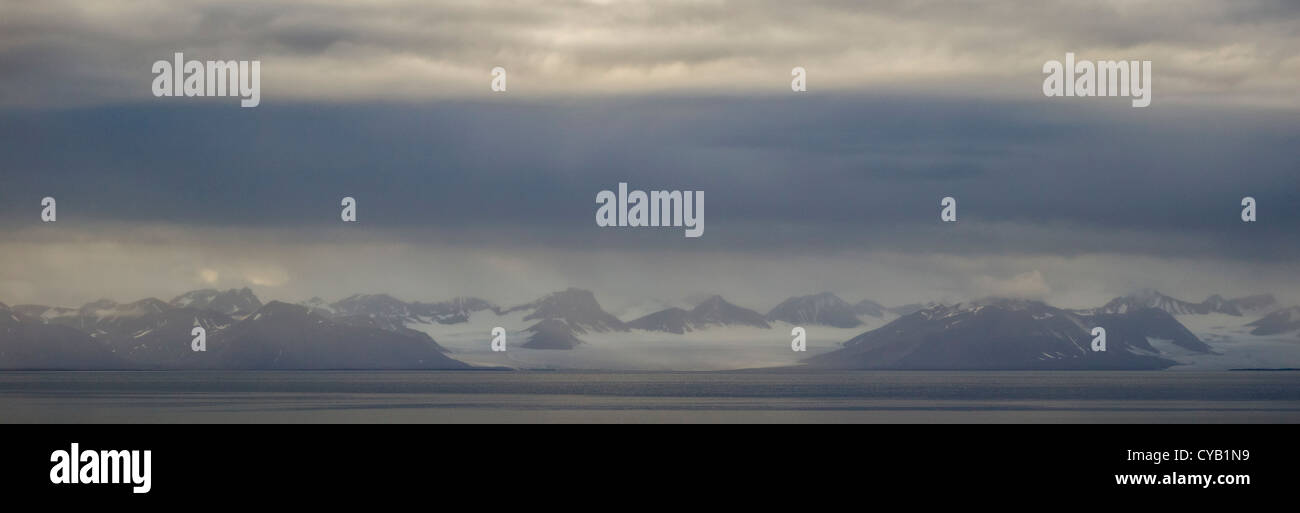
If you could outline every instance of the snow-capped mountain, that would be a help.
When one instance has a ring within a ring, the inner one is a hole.
[[[1236,316],[1262,311],[1275,305],[1276,301],[1271,293],[1228,300],[1216,294],[1199,303],[1193,303],[1177,299],[1151,289],[1145,289],[1136,293],[1115,298],[1102,307],[1093,310],[1092,313],[1122,313],[1147,308],[1156,308],[1172,315],[1179,315],[1220,313]]]
[[[592,332],[599,333],[628,331],[627,327],[621,320],[605,311],[597,301],[593,293],[582,289],[570,288],[563,291],[556,292],[533,302],[511,308],[502,313],[525,312],[524,321],[540,321],[525,330],[529,333],[529,337],[522,347],[534,349],[571,349],[582,342],[578,336]]]
[[[385,294],[353,295],[332,303],[316,297],[297,306],[273,301],[250,312],[247,307],[261,302],[249,290],[194,290],[165,303],[152,297],[126,304],[104,299],[73,308],[30,305],[0,306],[0,368],[245,368],[456,368],[441,340],[448,340],[458,359],[489,365],[560,368],[640,368],[673,369],[678,362],[695,368],[789,365],[803,355],[770,350],[788,345],[791,325],[807,327],[812,367],[915,369],[1151,369],[1189,362],[1221,369],[1230,364],[1201,339],[1226,352],[1267,343],[1270,357],[1233,357],[1231,361],[1266,367],[1287,351],[1300,328],[1300,308],[1283,309],[1246,323],[1276,302],[1270,294],[1228,300],[1215,295],[1200,303],[1187,303],[1153,291],[1119,298],[1098,309],[1062,310],[1036,301],[989,299],[954,305],[930,304],[887,308],[869,299],[852,305],[829,293],[787,299],[765,316],[713,295],[688,309],[671,307],[625,322],[605,310],[591,291],[569,288],[505,310],[483,299],[465,297],[434,303],[406,302]],[[552,351],[491,353],[490,334],[498,326],[506,328],[511,349],[581,350],[579,355]],[[1106,327],[1108,350],[1103,355],[1090,352],[1091,328]],[[189,349],[194,325],[206,328],[208,352],[198,354]],[[839,349],[827,349],[847,339]]]
[[[131,362],[152,368],[187,368],[204,366],[204,355],[191,351],[192,329],[197,326],[203,327],[209,337],[236,323],[235,319],[219,312],[189,308],[167,308],[156,311],[148,311],[134,315],[119,315],[102,318],[92,327],[91,336],[110,348],[112,352]]]
[[[72,370],[117,369],[127,367],[126,363],[106,347],[81,331],[66,326],[46,323],[39,319],[19,314],[0,302],[0,369],[10,370],[33,369],[61,369]]]
[[[189,292],[176,297],[169,302],[171,306],[179,308],[190,308],[217,312],[229,316],[241,318],[256,311],[263,306],[261,300],[247,287],[240,289],[231,289],[224,291],[212,289],[204,289]]]
[[[386,294],[357,294],[327,305],[317,297],[301,304],[319,314],[329,316],[348,316],[361,315],[375,318],[380,325],[393,329],[400,326],[424,323],[453,324],[467,322],[472,314],[485,311],[499,312],[499,307],[485,300],[471,297],[460,297],[447,301],[435,303],[405,302]]]
[[[1157,338],[1189,351],[1208,352],[1209,348],[1183,327],[1170,315],[1158,309],[1144,309],[1117,314],[1085,315],[1056,308],[1037,301],[992,298],[964,304],[933,306],[902,317],[880,328],[864,333],[845,342],[842,349],[807,359],[813,367],[867,369],[1160,369],[1177,364],[1150,343]],[[1107,351],[1091,351],[1092,329],[1098,325],[1107,329]]]
[[[260,368],[244,357],[227,358],[226,350],[252,333],[259,333],[253,328],[268,326],[267,313],[274,313],[276,322],[265,329],[283,334],[287,338],[270,345],[281,350],[309,346],[322,354],[310,357],[282,356],[297,362],[334,362],[341,368],[458,368],[459,362],[451,363],[441,354],[446,351],[428,335],[402,326],[389,326],[379,318],[357,315],[340,315],[331,321],[302,307],[276,302],[239,317],[230,316],[218,310],[243,312],[242,306],[261,302],[243,290],[213,293],[197,291],[179,296],[171,304],[152,298],[124,304],[101,299],[76,309],[30,305],[4,311],[16,323],[0,339],[0,353],[10,354],[9,363],[0,358],[0,366],[19,366],[13,355],[22,353],[27,366],[49,361],[50,368],[79,367],[59,351],[59,346],[75,347],[80,336],[90,341],[93,350],[81,348],[92,362],[99,362],[97,350],[112,357],[101,368],[181,369],[204,368]],[[37,359],[25,349],[43,341],[52,341],[50,358]],[[205,328],[207,352],[192,351],[193,330],[196,326]],[[338,336],[354,337],[355,343],[372,345],[360,348],[343,348]],[[327,328],[337,330],[338,334],[327,337],[318,332]],[[288,306],[301,309],[303,315],[292,315]],[[418,356],[413,363],[399,363],[408,356]],[[351,367],[343,357],[358,357]],[[438,357],[427,356],[430,351]]]
[[[533,320],[554,319],[562,320],[570,329],[579,334],[589,332],[627,331],[627,328],[621,320],[605,311],[597,301],[593,293],[582,289],[570,288],[563,291],[556,292],[533,302],[511,308],[506,312],[526,311],[531,312],[524,317],[525,321]]]
[[[300,302],[299,305],[307,308],[310,312],[321,316],[328,317],[335,315],[335,310],[331,304],[325,300],[319,297],[313,297],[308,300]]]
[[[628,328],[681,334],[718,326],[750,326],[766,329],[771,327],[762,315],[755,311],[740,307],[728,302],[720,296],[715,295],[706,299],[690,310],[679,308],[670,308],[641,317],[627,323]]]
[[[850,328],[860,326],[863,322],[858,318],[854,307],[831,292],[824,292],[819,294],[789,298],[770,310],[767,316],[768,320],[775,322],[780,321],[796,325],[823,325],[842,328]]]

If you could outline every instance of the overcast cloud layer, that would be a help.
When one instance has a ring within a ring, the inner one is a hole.
[[[891,304],[997,295],[1046,299],[1065,306],[1090,306],[1136,288],[1155,287],[1187,299],[1266,292],[1300,301],[1300,116],[1300,6],[1292,2],[897,2],[865,7],[859,2],[309,2],[3,2],[0,13],[0,301],[74,304],[104,296],[127,300],[203,287],[253,287],[269,298],[339,297],[354,292],[390,292],[415,301],[470,294],[509,304],[569,285],[591,288],[619,308],[716,292],[763,310],[787,296],[828,290]],[[262,105],[252,110],[221,100],[152,98],[150,64],[179,51],[194,59],[261,59]],[[1125,99],[1043,98],[1041,65],[1070,51],[1085,58],[1153,60],[1155,91],[1151,108],[1132,109]],[[597,229],[595,194],[623,182],[640,189],[706,190],[705,236],[687,240],[680,229]],[[337,219],[341,196],[357,197],[360,223],[344,227]],[[939,224],[939,199],[958,197],[960,222]],[[489,93],[491,67],[509,69],[509,93]],[[1242,196],[1259,200],[1259,223],[1239,222]],[[809,92],[791,94],[789,69],[808,68]],[[40,198],[58,198],[59,222],[40,223]]]
[[[1300,5],[1286,0],[1236,1],[916,1],[894,2],[818,1],[585,1],[529,2],[490,0],[440,1],[140,1],[108,2],[4,0],[0,20],[0,105],[63,105],[149,99],[150,64],[183,51],[189,58],[262,60],[266,101],[317,100],[346,101],[423,99],[488,95],[489,69],[503,65],[510,73],[510,94],[622,94],[646,92],[787,92],[792,66],[807,68],[811,90],[887,90],[1020,98],[1040,92],[1042,62],[1073,52],[1086,59],[1150,59],[1157,75],[1157,102],[1239,103],[1295,108],[1300,104],[1296,78],[1300,73]]]

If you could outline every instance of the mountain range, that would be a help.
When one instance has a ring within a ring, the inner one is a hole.
[[[1115,298],[1103,306],[1092,311],[1094,313],[1120,313],[1147,308],[1156,308],[1172,315],[1220,313],[1235,316],[1240,316],[1251,313],[1256,313],[1276,306],[1276,300],[1272,294],[1263,294],[1234,299],[1226,299],[1218,295],[1212,295],[1200,303],[1192,303],[1173,298],[1151,289],[1145,289],[1134,294]]]
[[[1101,313],[1086,315],[1055,308],[1036,301],[991,298],[966,304],[940,305],[920,310],[847,341],[841,349],[806,360],[811,366],[825,368],[932,370],[972,369],[1027,370],[1109,369],[1164,369],[1177,363],[1161,356],[1161,351],[1152,345],[1152,340],[1162,340],[1188,351],[1208,354],[1212,350],[1167,312],[1154,308],[1133,309],[1122,313]],[[1091,347],[1093,327],[1105,327],[1107,348],[1102,352],[1094,352]]]
[[[1229,316],[1262,315],[1248,325],[1257,336],[1300,331],[1300,308],[1278,309],[1271,294],[1227,300],[1216,295],[1194,304],[1148,290],[1117,298],[1094,310],[1064,310],[1036,301],[996,298],[949,305],[933,303],[886,307],[869,299],[852,304],[829,292],[788,298],[763,315],[714,294],[689,308],[671,307],[624,322],[604,309],[591,291],[569,288],[508,309],[479,298],[463,297],[436,303],[406,302],[385,294],[357,294],[331,303],[316,298],[297,304],[274,301],[264,304],[249,288],[221,291],[209,289],[188,292],[168,301],[150,298],[124,304],[103,298],[76,308],[0,304],[0,369],[469,369],[431,336],[439,326],[467,325],[471,321],[524,323],[522,349],[573,350],[586,343],[584,337],[657,332],[671,337],[723,328],[788,331],[790,325],[864,330],[835,350],[805,359],[808,367],[850,369],[1151,369],[1177,364],[1167,353],[1172,350],[1193,354],[1213,354],[1212,349],[1177,320],[1181,316],[1224,314]],[[1108,351],[1097,353],[1090,351],[1092,327],[1106,327]],[[195,352],[189,347],[195,325],[206,329],[207,352]]]
[[[224,291],[193,291],[166,302],[152,298],[124,304],[102,299],[75,309],[29,305],[0,308],[5,327],[0,332],[0,369],[301,369],[460,369],[468,366],[445,355],[445,350],[426,334],[394,326],[377,326],[370,317],[350,315],[326,316],[305,306],[273,301],[264,305],[249,289]],[[192,351],[192,329],[197,326],[205,328],[206,352]]]

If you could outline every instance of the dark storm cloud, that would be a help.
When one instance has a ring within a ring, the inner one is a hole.
[[[8,111],[0,124],[0,149],[7,157],[1,210],[11,227],[36,224],[40,197],[55,196],[60,202],[61,223],[119,220],[221,226],[331,226],[338,223],[339,199],[351,195],[359,200],[362,229],[468,241],[487,240],[623,247],[642,246],[725,249],[783,246],[794,248],[1069,253],[1108,250],[1180,255],[1231,255],[1250,259],[1294,258],[1300,245],[1292,234],[1299,223],[1300,121],[1289,115],[1196,108],[1139,110],[1093,103],[967,101],[902,97],[823,96],[808,98],[614,98],[537,102],[448,102],[413,105],[271,106],[256,109],[119,107],[60,111]],[[595,193],[621,182],[640,189],[706,190],[706,232],[702,240],[685,240],[677,229],[629,231],[594,227]],[[939,198],[959,198],[958,225],[938,224]],[[1241,224],[1239,202],[1244,195],[1260,201],[1261,222]]]

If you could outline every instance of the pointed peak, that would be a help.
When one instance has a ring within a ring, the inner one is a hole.
[[[720,295],[715,294],[708,297],[696,305],[696,308],[716,306],[727,305],[731,304]]]

